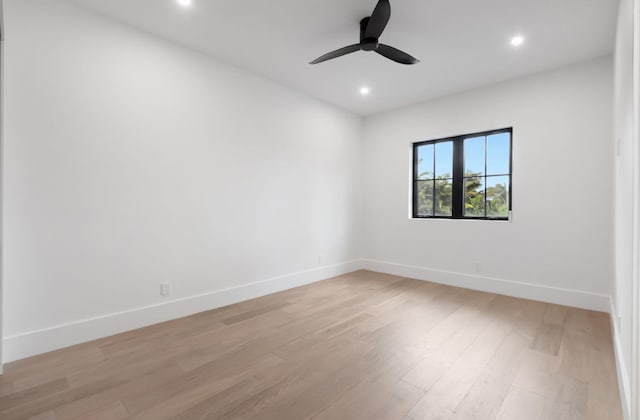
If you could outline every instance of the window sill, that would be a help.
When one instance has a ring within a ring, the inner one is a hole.
[[[509,223],[512,221],[511,218],[459,218],[440,216],[430,216],[428,217],[409,217],[410,220],[440,220],[463,221],[480,221],[501,222],[505,222]]]

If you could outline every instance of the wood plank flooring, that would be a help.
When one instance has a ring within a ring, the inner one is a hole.
[[[545,419],[622,419],[608,314],[600,313],[462,289],[371,272],[360,271],[318,283],[8,364],[0,381],[0,418],[4,420],[129,419],[387,419],[410,420],[435,419]]]

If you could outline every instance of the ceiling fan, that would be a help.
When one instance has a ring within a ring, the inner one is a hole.
[[[404,52],[393,47],[379,43],[379,38],[383,32],[390,18],[391,10],[389,0],[379,0],[371,16],[365,18],[360,21],[360,42],[328,53],[310,62],[310,64],[316,64],[348,54],[358,51],[374,51],[383,56],[398,63],[410,65],[419,63],[419,60]]]

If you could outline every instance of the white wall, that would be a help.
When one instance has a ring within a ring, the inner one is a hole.
[[[633,89],[634,93],[633,112],[635,168],[634,173],[634,182],[636,186],[636,197],[634,205],[634,225],[635,229],[634,248],[634,264],[633,291],[634,295],[632,313],[633,318],[632,327],[632,334],[631,391],[632,395],[631,406],[631,415],[635,416],[636,420],[640,418],[640,195],[637,190],[640,186],[640,0],[634,0],[634,30],[633,37],[634,41],[633,50]]]
[[[612,113],[612,68],[610,56],[565,68],[491,86],[370,117],[365,120],[363,200],[365,231],[363,254],[370,259],[367,266],[374,269],[518,296],[608,311],[613,267],[613,191],[613,149],[611,145]],[[413,220],[409,218],[411,153],[410,142],[439,138],[513,126],[513,222],[446,220]],[[476,272],[476,263],[482,264],[482,272]]]
[[[3,197],[1,181],[3,177],[3,165],[2,163],[4,155],[3,148],[4,116],[3,112],[4,92],[4,21],[3,13],[4,9],[4,0],[0,0],[0,208],[2,208],[2,201]],[[3,284],[2,265],[3,245],[1,232],[2,230],[2,213],[0,210],[0,338],[3,337]],[[3,358],[3,340],[0,340],[0,375],[3,371],[3,366],[2,362]]]
[[[346,263],[357,257],[355,233],[362,119],[242,71],[92,14],[60,0],[7,0],[5,6],[6,31],[5,154],[5,267],[5,362],[21,357],[341,273],[354,268]],[[172,296],[163,299],[159,293],[161,281],[172,282]]]
[[[634,186],[634,166],[633,117],[633,0],[620,0],[615,52],[615,79],[614,102],[615,115],[614,126],[614,146],[616,150],[615,167],[615,278],[613,290],[615,332],[621,380],[624,389],[623,402],[627,411],[630,407],[630,380],[632,376],[632,368],[633,264],[633,233],[634,229],[633,214],[633,204],[637,197],[637,186]]]

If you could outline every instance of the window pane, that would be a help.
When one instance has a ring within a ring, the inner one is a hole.
[[[432,144],[428,144],[417,147],[418,177],[419,180],[430,179],[434,179],[434,145]]]
[[[418,191],[417,200],[417,216],[433,216],[433,191],[434,181],[418,181],[417,184]]]
[[[436,160],[436,178],[451,178],[453,175],[453,142],[445,142],[437,143],[435,148]]]
[[[485,176],[485,136],[480,137],[470,138],[464,140],[464,176]]]
[[[505,175],[510,173],[509,169],[510,165],[510,133],[501,133],[493,135],[487,137],[487,175]]]
[[[478,177],[474,178],[466,178],[464,184],[465,200],[464,217],[485,217],[485,202],[484,179],[485,178]]]
[[[486,191],[487,197],[487,217],[499,217],[504,218],[508,217],[509,207],[509,176],[495,176],[493,177],[487,177],[486,185],[487,185]]]
[[[435,204],[435,215],[440,216],[452,216],[452,179],[436,179]]]

